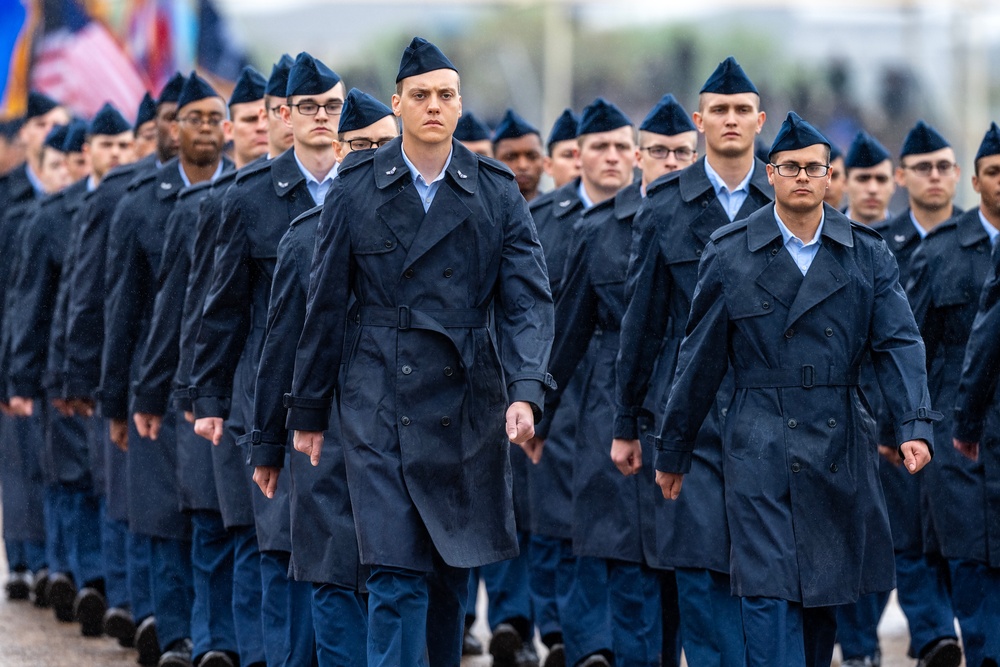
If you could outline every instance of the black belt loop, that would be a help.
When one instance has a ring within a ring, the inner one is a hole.
[[[807,389],[815,386],[815,367],[809,363],[802,366],[802,387]]]
[[[410,309],[407,305],[398,306],[398,315],[397,328],[400,330],[407,330],[410,328],[411,320],[411,314]]]

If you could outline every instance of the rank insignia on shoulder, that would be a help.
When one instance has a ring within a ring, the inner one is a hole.
[[[568,207],[572,202],[572,200],[567,200],[559,202],[559,206],[563,208]]]
[[[902,243],[906,240],[906,236],[901,234],[898,234],[894,236],[894,241],[898,243]]]
[[[288,182],[283,182],[279,181],[278,184],[279,187],[284,188],[288,186]]]
[[[165,190],[169,190],[172,189],[172,184],[164,182],[160,184],[161,189]]]
[[[457,174],[460,178],[464,179],[468,178],[467,175],[466,175],[459,170],[457,170]]]
[[[394,166],[393,168],[385,172],[387,176],[388,175],[393,175],[396,171],[397,169],[398,168]]]

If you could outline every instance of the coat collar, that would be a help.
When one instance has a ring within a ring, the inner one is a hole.
[[[410,172],[403,159],[402,152],[402,138],[400,137],[377,149],[374,156],[374,163],[376,186],[380,189],[388,188],[401,178],[410,176]],[[452,158],[446,170],[447,178],[468,194],[473,194],[477,191],[478,185],[479,158],[457,141],[452,139]]]
[[[552,192],[551,207],[553,217],[560,219],[574,213],[577,213],[583,209],[583,202],[579,196],[579,188],[582,180],[578,177],[560,188]]]
[[[680,192],[684,201],[690,202],[709,191],[715,192],[705,170],[705,162],[707,158],[703,156],[690,166],[680,172]],[[773,199],[773,188],[767,180],[765,163],[754,157],[754,171],[748,186],[751,190],[755,189]]]
[[[970,247],[975,245],[984,241],[989,241],[989,236],[980,219],[979,208],[975,207],[959,216],[955,219],[956,230],[959,242],[962,247]]]
[[[747,218],[748,249],[754,252],[766,246],[773,240],[781,235],[774,217],[774,203],[772,202],[758,210]],[[822,235],[825,239],[829,239],[847,247],[853,247],[854,243],[850,220],[830,205],[824,203],[824,221]]]
[[[154,188],[156,193],[157,199],[162,201],[171,198],[176,197],[185,186],[184,182],[180,174],[179,159],[175,157],[165,163],[158,171],[156,175]]]
[[[637,181],[618,192],[615,198],[614,207],[614,215],[619,220],[624,220],[634,218],[643,200],[641,189],[641,182]]]
[[[8,202],[15,202],[30,199],[34,199],[36,195],[35,191],[27,175],[27,163],[25,162],[12,170],[7,178],[8,186]]]
[[[306,181],[305,177],[298,165],[294,155],[294,149],[289,149],[271,161],[270,174],[273,188],[278,197],[283,197],[301,183]]]

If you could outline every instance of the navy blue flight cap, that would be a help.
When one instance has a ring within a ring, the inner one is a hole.
[[[772,159],[775,154],[780,152],[799,149],[818,144],[822,144],[831,147],[830,142],[814,127],[793,111],[790,111],[781,126],[768,153],[768,162]]]
[[[178,110],[189,104],[208,98],[221,96],[206,80],[199,76],[196,72],[192,71],[190,75],[187,79],[177,101]]]
[[[171,102],[176,103],[178,99],[186,81],[185,77],[178,71],[170,78],[164,86],[157,101],[157,106],[162,104]]]
[[[88,135],[107,135],[114,136],[131,130],[132,128],[128,122],[116,108],[109,103],[105,103],[91,121],[87,129]]]
[[[437,46],[420,37],[414,37],[403,53],[396,79],[397,84],[403,79],[439,69],[450,69],[458,72],[456,68]]]
[[[272,66],[270,77],[267,82],[265,92],[267,96],[281,97],[285,97],[287,88],[289,73],[294,62],[288,54],[283,54],[277,63]]]
[[[286,91],[286,97],[306,95],[317,95],[327,92],[341,81],[341,77],[320,61],[305,52],[301,52],[297,57],[289,73]]]
[[[25,119],[30,119],[44,115],[60,105],[48,95],[32,91],[28,95]]]
[[[602,98],[598,98],[584,109],[577,128],[577,136],[614,130],[623,127],[632,125],[630,119],[615,105]]]
[[[555,143],[563,141],[575,139],[577,136],[577,131],[580,119],[570,108],[566,108],[552,126],[546,147],[550,148]]]
[[[464,112],[459,119],[454,134],[454,138],[461,142],[469,142],[490,140],[492,136],[490,128],[471,112]]]
[[[149,92],[146,92],[138,108],[134,129],[137,130],[142,125],[150,121],[155,120],[156,116],[156,102],[152,97]]]
[[[375,123],[385,117],[394,115],[392,110],[374,97],[353,87],[347,95],[341,114],[338,129],[339,134],[365,128]]]
[[[729,56],[721,63],[707,80],[699,93],[712,93],[728,95],[743,93],[760,93],[733,56]]]
[[[15,137],[23,124],[23,118],[17,118],[4,121],[0,121],[0,135],[7,139],[9,141]]]
[[[844,164],[847,169],[856,168],[868,168],[880,164],[891,157],[889,152],[877,139],[861,129],[857,134],[849,148]]]
[[[947,140],[932,127],[920,119],[906,136],[903,143],[900,156],[902,158],[908,155],[930,153],[950,146]]]
[[[986,133],[975,156],[975,162],[981,158],[1000,154],[1000,129],[994,121],[990,128]]]
[[[661,135],[670,136],[697,130],[685,109],[680,105],[672,94],[665,94],[649,113],[638,129]]]
[[[263,75],[251,66],[246,66],[242,70],[229,99],[228,106],[258,101],[263,99],[267,82],[264,78]]]
[[[46,136],[43,144],[48,147],[62,152],[68,131],[68,125],[56,124],[53,127]]]
[[[494,144],[502,140],[519,138],[527,135],[534,134],[540,136],[540,132],[512,109],[508,108],[505,113],[501,121],[495,129],[492,140]]]
[[[77,153],[81,152],[86,139],[88,128],[87,122],[81,119],[74,118],[67,127],[67,131],[62,150],[65,153]]]

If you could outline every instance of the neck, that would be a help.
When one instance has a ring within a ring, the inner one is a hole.
[[[985,219],[995,228],[1000,229],[1000,211],[991,211],[981,203],[979,209]]]
[[[949,203],[947,206],[939,209],[930,209],[919,206],[911,200],[910,204],[913,215],[920,226],[927,231],[930,231],[943,222],[951,217],[953,212],[953,205]]]
[[[802,211],[795,211],[784,208],[779,202],[774,202],[779,217],[791,233],[806,244],[815,237],[816,231],[823,217],[822,205],[815,208]]]
[[[332,144],[328,146],[324,146],[320,148],[311,147],[296,143],[294,146],[295,155],[310,174],[321,182],[325,179],[336,162],[336,155]]]
[[[404,135],[402,141],[402,149],[410,161],[428,184],[439,175],[443,170],[452,146],[450,141],[431,144],[419,142]]]
[[[27,163],[33,173],[37,178],[41,173],[41,156],[40,154],[37,156],[32,156],[27,159]]]
[[[536,189],[528,192],[523,192],[521,193],[525,200],[525,201],[530,202],[538,196],[538,192],[537,187]]]
[[[615,196],[617,189],[602,188],[595,184],[591,183],[585,178],[582,181],[585,192],[594,205],[601,203]]]
[[[202,166],[196,165],[188,161],[181,155],[180,162],[181,166],[189,181],[193,184],[210,180],[216,173],[221,157],[209,165]]]
[[[753,166],[754,162],[754,155],[752,150],[737,156],[723,156],[708,148],[706,158],[708,162],[731,191],[740,185]]]

